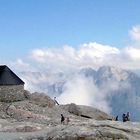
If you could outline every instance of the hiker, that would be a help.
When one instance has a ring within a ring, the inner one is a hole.
[[[118,121],[118,116],[116,116],[115,121]]]
[[[54,97],[54,100],[55,104],[59,105],[59,104],[56,99],[56,97]]]
[[[130,121],[130,113],[128,111],[126,117],[127,121]]]
[[[64,124],[65,118],[62,113],[61,115],[61,124]]]
[[[123,114],[122,116],[123,122],[126,122],[126,114]]]

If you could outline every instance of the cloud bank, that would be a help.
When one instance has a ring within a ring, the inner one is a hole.
[[[118,66],[121,68],[133,70],[138,69],[140,69],[140,62],[139,64],[140,56],[140,26],[136,25],[138,26],[131,27],[133,28],[129,31],[131,43],[132,44],[120,49],[116,47],[108,45],[100,44],[96,42],[92,42],[81,44],[78,46],[72,46],[66,45],[59,48],[36,48],[29,52],[29,56],[27,57],[26,62],[22,58],[16,59],[18,60],[10,65],[15,65],[20,67],[18,68],[25,67],[28,71],[29,69],[36,70],[36,69],[43,70],[52,70],[59,71],[70,70],[85,67],[92,67],[97,69],[99,67],[103,65]]]
[[[105,111],[106,112],[110,113],[111,112],[111,108],[110,108],[108,103],[106,99],[106,95],[104,94],[102,94],[101,90],[95,85],[92,79],[83,76],[77,75],[79,76],[75,76],[68,81],[64,86],[64,92],[58,97],[58,101],[63,104],[71,103],[75,103],[81,105],[85,105],[94,106],[94,107]]]

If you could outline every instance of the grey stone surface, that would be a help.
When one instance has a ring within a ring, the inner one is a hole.
[[[47,95],[46,95],[43,93],[41,93],[35,92],[31,94],[29,99],[31,99],[29,100],[33,102],[33,103],[43,107],[49,106],[47,107],[53,107],[55,104],[54,100],[53,100]]]
[[[70,103],[72,104],[68,105],[68,110],[69,112],[79,116],[82,114],[79,107],[75,104],[74,103]]]
[[[45,125],[37,123],[23,122],[19,122],[5,121],[1,119],[0,120],[0,139],[3,140],[14,140],[20,140],[21,138],[24,140],[34,140],[32,139],[41,140],[139,140],[140,138],[140,124],[138,123],[127,122],[125,123],[121,122],[109,121],[98,121],[93,119],[91,120],[76,121],[76,119],[72,121],[68,125],[64,125],[58,124],[54,126],[52,125]]]
[[[75,114],[73,115],[81,116],[87,118],[91,118],[91,119],[93,118],[97,120],[112,120],[113,118],[106,113],[102,111],[101,111],[98,109],[88,106],[81,105],[79,106],[73,103],[69,104],[63,106],[62,104],[62,108],[70,113]]]
[[[32,101],[28,99],[28,100],[21,101],[8,103],[4,102],[0,102],[0,140],[140,140],[140,123],[136,122],[125,122],[118,121],[108,120],[111,116],[95,108],[87,106],[82,106],[74,104],[62,105],[58,105],[50,107],[48,103],[45,107],[40,105],[41,99]],[[68,124],[65,119],[64,125],[60,123],[60,114],[63,114],[65,118],[70,118]],[[76,113],[80,111],[80,114]],[[88,116],[91,118],[84,117]]]

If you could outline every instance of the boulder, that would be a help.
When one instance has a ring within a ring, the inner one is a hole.
[[[42,107],[52,107],[56,104],[55,103],[50,97],[43,93],[42,93],[34,92],[36,93],[32,93],[30,97],[31,102],[32,102]]]
[[[68,112],[69,112],[75,115],[80,116],[82,114],[80,109],[79,106],[75,105],[77,104],[71,103],[68,107]]]
[[[65,105],[63,105],[62,108],[68,111],[68,112],[73,114],[79,116],[86,118],[94,119],[99,120],[112,120],[112,116],[111,116],[104,112],[99,110],[99,109],[88,106],[81,105],[77,105],[73,103]]]

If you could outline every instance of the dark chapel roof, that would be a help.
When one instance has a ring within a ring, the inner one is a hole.
[[[24,82],[11,70],[5,65],[0,65],[0,85],[24,85]]]

